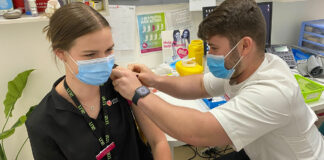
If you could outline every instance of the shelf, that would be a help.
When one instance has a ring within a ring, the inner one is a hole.
[[[313,27],[323,29],[324,29],[324,19],[318,19],[320,20],[316,20],[308,21],[304,24],[311,27]]]
[[[324,35],[311,32],[308,32],[304,31],[305,34],[311,35],[317,37],[324,38]]]
[[[17,24],[21,23],[38,22],[48,22],[49,20],[50,19],[43,14],[40,14],[40,15],[36,17],[32,17],[31,15],[27,15],[23,14],[21,18],[15,19],[6,19],[2,16],[0,16],[0,25],[3,24]],[[102,14],[102,15],[106,17],[108,15],[106,11],[104,10],[103,10],[98,12]]]
[[[305,52],[317,55],[321,55],[324,56],[324,53],[316,50],[311,49],[306,47],[298,46],[298,49],[300,49]]]
[[[21,23],[36,22],[44,22],[49,21],[48,17],[44,16],[46,15],[40,14],[40,15],[36,17],[32,17],[31,15],[27,15],[23,14],[21,18],[15,19],[6,19],[2,16],[0,16],[0,25],[3,24],[17,24]]]
[[[308,43],[318,46],[319,46],[323,48],[324,48],[324,44],[323,44],[316,42],[304,39],[301,40]]]

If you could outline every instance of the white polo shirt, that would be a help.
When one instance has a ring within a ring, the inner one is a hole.
[[[251,160],[290,160],[295,159],[324,160],[324,141],[322,136],[314,124],[317,119],[316,115],[304,101],[297,82],[286,63],[277,56],[270,54],[265,54],[265,59],[257,70],[245,81],[236,85],[230,85],[228,80],[219,79],[215,77],[210,73],[204,75],[204,85],[207,92],[212,96],[224,95],[229,101],[225,104],[209,111],[211,112],[220,123],[233,143],[233,147],[238,151],[243,148]]]

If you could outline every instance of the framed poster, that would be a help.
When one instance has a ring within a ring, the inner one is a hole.
[[[165,18],[164,13],[155,13],[151,14],[147,14],[139,15],[137,16],[138,24],[138,28],[140,41],[140,45],[141,53],[143,54],[151,52],[161,51],[162,49],[162,43],[161,32],[165,30]]]

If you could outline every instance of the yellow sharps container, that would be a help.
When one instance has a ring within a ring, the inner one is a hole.
[[[203,67],[201,65],[197,64],[195,60],[193,59],[195,58],[190,58],[192,59],[182,60],[178,61],[175,66],[176,66],[176,69],[180,76],[185,76],[190,75],[203,73]]]

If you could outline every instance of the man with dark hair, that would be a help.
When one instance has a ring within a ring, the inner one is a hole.
[[[250,159],[266,160],[279,159],[285,160],[296,159],[324,159],[324,143],[323,138],[314,124],[317,118],[313,111],[305,103],[297,82],[286,63],[278,57],[272,54],[265,54],[265,22],[261,12],[254,0],[226,0],[200,24],[198,36],[207,41],[210,49],[206,58],[210,73],[203,75],[194,75],[183,77],[164,77],[155,75],[145,66],[136,64],[129,66],[131,71],[121,68],[113,69],[112,76],[114,87],[124,97],[131,100],[156,124],[169,135],[186,143],[198,146],[217,146],[232,145],[236,151],[244,150]],[[195,110],[169,104],[150,92],[145,86],[152,87],[178,98],[187,99],[194,99],[206,97],[224,96],[228,102],[205,113]]]

